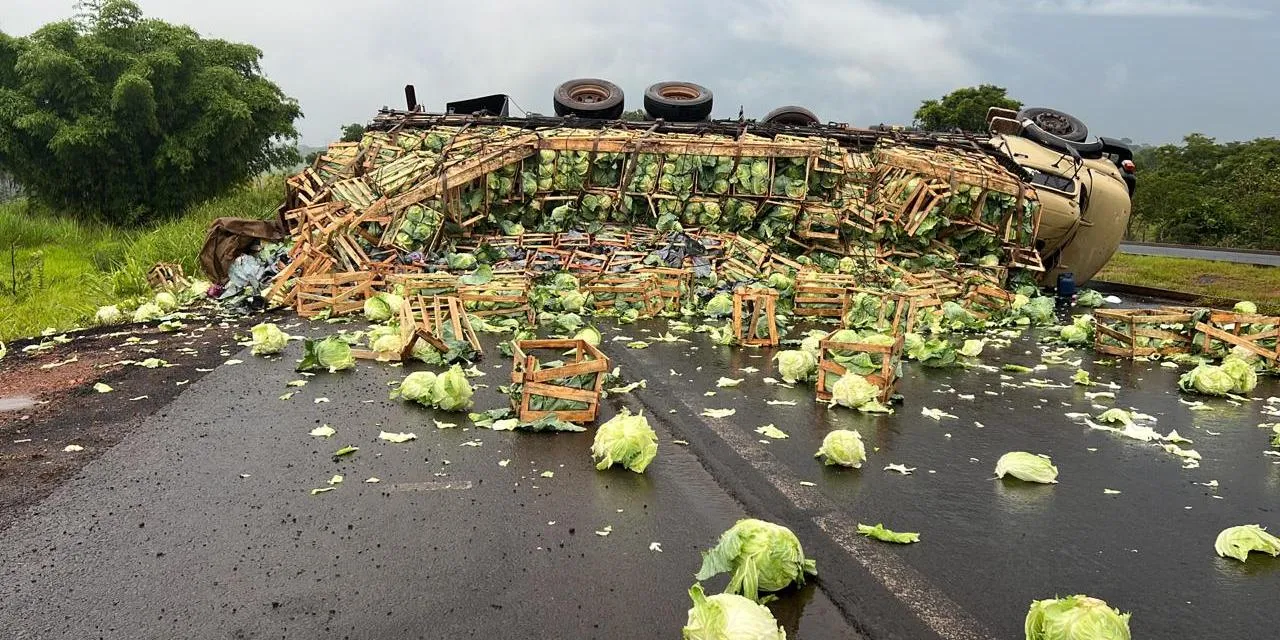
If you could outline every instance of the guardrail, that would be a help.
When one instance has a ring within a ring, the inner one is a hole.
[[[1273,255],[1280,256],[1280,251],[1238,248],[1200,245],[1193,245],[1166,243],[1130,241],[1122,241],[1120,246],[1148,247],[1169,248],[1208,251],[1263,255]]]

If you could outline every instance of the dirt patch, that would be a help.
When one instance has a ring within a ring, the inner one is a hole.
[[[1193,280],[1194,284],[1201,286],[1207,286],[1216,284],[1224,281],[1226,279],[1221,276],[1212,274],[1204,274],[1196,276]]]
[[[173,400],[188,386],[240,350],[233,335],[247,333],[247,328],[263,318],[222,318],[210,317],[186,320],[187,327],[178,332],[164,333],[152,326],[134,325],[67,333],[65,342],[54,341],[51,337],[14,342],[0,369],[0,398],[30,399],[29,406],[0,413],[0,531],[14,521],[24,510],[45,497],[62,482],[127,436],[147,417]],[[169,365],[150,368],[126,362],[142,362],[150,358],[162,359]],[[115,390],[100,394],[93,387],[100,381]],[[24,353],[22,348],[37,344],[46,345],[42,350]],[[63,451],[69,445],[84,447],[79,451]]]

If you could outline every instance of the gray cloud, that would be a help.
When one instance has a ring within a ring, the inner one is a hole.
[[[706,0],[699,2],[656,0],[628,4],[581,0],[367,0],[358,4],[345,0],[139,0],[147,15],[189,24],[205,35],[252,43],[264,50],[263,70],[300,101],[307,118],[299,125],[306,144],[320,144],[334,137],[341,123],[368,120],[381,105],[401,106],[403,84],[415,83],[421,103],[440,110],[446,101],[498,92],[509,93],[524,110],[550,113],[552,88],[565,79],[587,76],[608,78],[626,89],[629,107],[639,107],[644,87],[655,81],[678,79],[702,83],[715,91],[717,117],[758,116],[781,104],[807,105],[825,119],[864,125],[882,122],[908,123],[920,100],[983,81],[998,84],[1029,104],[1057,106],[1082,116],[1097,133],[1157,142],[1172,141],[1193,130],[1229,139],[1277,135],[1272,106],[1280,103],[1280,89],[1265,81],[1280,50],[1274,35],[1279,25],[1266,0],[1057,0],[1053,1],[967,0],[943,3],[921,0]],[[0,11],[0,30],[24,35],[45,22],[71,15],[70,1],[8,0]]]

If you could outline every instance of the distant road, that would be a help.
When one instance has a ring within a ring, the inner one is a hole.
[[[1233,250],[1204,247],[1124,242],[1120,247],[1120,252],[1128,254],[1179,257],[1269,266],[1280,266],[1280,252],[1255,252],[1247,250]]]

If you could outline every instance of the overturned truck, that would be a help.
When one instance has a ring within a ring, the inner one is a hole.
[[[1008,289],[1011,280],[1051,286],[1063,272],[1085,282],[1112,256],[1127,224],[1134,169],[1127,147],[1105,138],[1089,142],[1082,123],[1060,112],[1042,109],[1016,113],[992,109],[989,135],[927,133],[820,123],[805,109],[781,108],[762,120],[704,120],[710,110],[709,91],[688,83],[659,83],[646,92],[646,108],[659,118],[646,121],[617,121],[621,105],[604,81],[573,81],[557,90],[557,117],[507,117],[505,101],[481,100],[458,103],[467,113],[426,114],[408,91],[409,110],[382,109],[359,142],[334,144],[309,167],[290,179],[280,218],[295,239],[289,262],[268,292],[268,300],[294,306],[304,315],[352,312],[378,288],[433,282],[436,291],[458,291],[440,278],[459,265],[444,258],[460,249],[479,251],[499,277],[532,277],[554,270],[601,278],[650,268],[714,272],[721,286],[766,280],[771,273],[806,274],[817,285],[889,290],[930,290],[940,297],[990,302],[990,291]],[[698,108],[678,109],[685,100]]]

